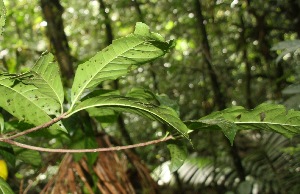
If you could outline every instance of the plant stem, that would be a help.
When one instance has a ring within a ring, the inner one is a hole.
[[[141,147],[168,141],[169,140],[173,139],[173,136],[168,136],[168,137],[160,139],[150,141],[136,144],[130,145],[113,147],[105,148],[84,149],[59,149],[45,148],[33,146],[17,142],[10,139],[0,139],[0,141],[13,145],[23,148],[33,150],[44,152],[48,152],[65,153],[82,153],[101,152],[116,151]]]
[[[43,124],[26,130],[22,132],[17,133],[17,134],[6,137],[4,137],[0,138],[0,141],[9,140],[7,139],[12,139],[28,134],[38,130],[41,129],[49,127],[55,123],[63,119],[67,114],[68,113],[63,113],[63,114],[53,119],[48,122]]]

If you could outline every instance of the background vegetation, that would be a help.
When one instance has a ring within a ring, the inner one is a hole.
[[[76,67],[111,43],[113,39],[119,38],[132,32],[136,22],[141,21],[149,25],[152,31],[158,32],[167,39],[174,39],[176,47],[164,57],[138,68],[129,75],[112,82],[103,82],[102,87],[106,89],[119,89],[122,95],[138,86],[150,90],[161,95],[161,99],[178,111],[183,121],[196,120],[213,112],[237,105],[251,109],[264,102],[283,104],[289,109],[299,110],[299,60],[300,16],[300,5],[298,1],[269,0],[265,1],[251,0],[242,1],[220,0],[152,0],[148,1],[140,0],[110,0],[73,1],[67,0],[30,0],[10,1],[5,2],[7,11],[6,25],[0,47],[0,67],[2,72],[21,73],[29,70],[45,50],[52,51],[59,63],[65,86],[70,88]],[[259,193],[296,193],[300,191],[299,136],[288,139],[276,133],[254,130],[238,132],[233,147],[220,131],[200,130],[191,135],[194,148],[188,147],[189,155],[183,166],[176,173],[170,174],[167,167],[170,157],[165,145],[161,144],[120,152],[100,153],[93,170],[89,170],[88,162],[82,154],[53,154],[19,150],[13,150],[17,157],[16,166],[9,166],[10,172],[8,182],[12,189],[21,193],[51,192],[57,189],[72,192],[76,190],[83,193],[133,193]],[[49,137],[29,137],[25,140],[31,144],[55,148],[63,146],[74,148],[83,148],[91,146],[82,137],[96,136],[97,141],[102,147],[131,144],[164,137],[166,127],[155,121],[147,120],[132,114],[113,115],[105,115],[90,122],[88,126],[75,126],[83,131],[74,133],[72,140]],[[19,123],[1,108],[4,119],[11,122],[6,123],[6,128],[13,128]],[[83,121],[88,117],[84,113],[80,117]],[[95,133],[86,132],[91,127]],[[113,181],[119,182],[114,184],[109,183]],[[163,96],[168,96],[172,102]]]

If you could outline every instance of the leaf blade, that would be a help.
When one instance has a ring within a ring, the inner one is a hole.
[[[219,125],[225,122],[228,122],[237,127],[232,130],[267,130],[275,132],[290,138],[295,135],[300,133],[300,111],[296,111],[292,110],[287,111],[285,107],[281,105],[277,105],[264,103],[251,110],[247,110],[242,107],[234,107],[226,109],[222,111],[215,112],[207,116],[195,121],[191,121],[187,122],[188,127],[194,130],[202,129],[211,127],[215,125],[220,126],[217,129],[223,130],[225,126]]]
[[[10,79],[5,76],[0,76],[0,93],[3,94],[0,100],[0,107],[1,107],[20,120],[31,124],[38,125],[44,124],[52,119],[49,115],[57,115],[57,107],[59,107],[57,102],[51,98],[40,93],[37,88],[32,85],[27,85],[22,83],[15,79]],[[65,131],[65,130],[61,123],[56,123],[49,127],[49,132],[55,135],[58,131],[56,130]]]
[[[34,77],[30,79],[30,82],[36,86],[39,90],[42,93],[58,101],[62,110],[62,106],[64,98],[64,93],[58,65],[54,60],[54,56],[50,53],[48,52],[44,52],[40,58],[38,60],[31,70],[31,71],[40,76],[32,76]]]
[[[135,33],[131,34],[127,36],[116,40],[109,46],[103,50],[97,53],[96,55],[86,62],[78,66],[75,76],[74,81],[72,88],[71,97],[72,104],[71,108],[79,101],[84,90],[95,87],[103,81],[106,80],[112,80],[124,75],[141,64],[152,61],[160,57],[166,53],[173,45],[170,43],[161,41],[161,39],[151,34],[149,30],[148,34],[145,29],[145,25],[137,24]]]
[[[162,106],[158,106],[153,104],[141,102],[141,100],[133,98],[125,97],[114,95],[109,96],[99,96],[87,99],[83,101],[76,106],[72,112],[70,112],[68,116],[70,116],[78,111],[90,108],[98,107],[111,109],[117,111],[122,111],[134,113],[143,116],[145,116],[151,119],[158,120],[169,125],[170,126],[186,138],[188,139],[188,129],[184,123],[179,119],[177,113],[172,109],[168,107]]]

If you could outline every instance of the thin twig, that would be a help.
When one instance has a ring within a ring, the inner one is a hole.
[[[173,136],[169,136],[164,138],[150,141],[136,144],[130,145],[113,147],[105,148],[85,149],[58,149],[46,148],[38,147],[20,143],[12,140],[10,139],[0,139],[0,141],[23,148],[33,150],[44,152],[48,152],[67,153],[81,153],[98,152],[117,151],[122,150],[129,149],[146,146],[163,142],[173,139]]]
[[[22,132],[17,133],[17,134],[6,137],[4,137],[0,138],[0,141],[3,141],[7,139],[12,139],[28,134],[38,130],[41,129],[49,127],[55,123],[63,119],[67,114],[68,113],[63,113],[63,114],[53,119],[48,122],[43,124],[26,130]]]

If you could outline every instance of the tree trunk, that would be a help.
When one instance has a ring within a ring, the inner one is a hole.
[[[41,0],[41,6],[44,17],[47,23],[47,33],[54,50],[57,60],[61,68],[62,73],[68,80],[69,81],[73,78],[74,74],[74,70],[72,66],[72,59],[70,53],[70,49],[68,43],[67,36],[65,35],[63,21],[62,17],[63,9],[63,8],[60,3],[59,0]],[[70,86],[70,83],[68,83],[67,86]]]
[[[213,91],[214,92],[214,96],[218,109],[221,110],[226,108],[225,99],[225,98],[220,88],[221,88],[218,78],[213,66],[211,54],[210,47],[208,40],[208,37],[206,29],[204,22],[204,18],[202,12],[202,8],[201,4],[198,0],[194,0],[195,6],[195,11],[198,23],[200,28],[201,34],[202,54],[203,56],[208,69],[208,73],[210,77],[211,82]],[[231,146],[229,141],[226,138],[225,141],[230,150],[230,154],[233,160],[234,165],[239,177],[241,181],[245,181],[245,172],[244,168],[242,164],[242,161],[238,153],[238,149],[237,149],[236,145]]]
[[[204,18],[202,12],[202,8],[201,4],[198,0],[194,0],[195,6],[195,11],[199,27],[200,27],[201,35],[202,54],[208,69],[208,73],[210,78],[213,91],[215,99],[215,102],[219,110],[225,109],[226,107],[225,101],[225,97],[221,91],[220,83],[219,83],[217,75],[213,66],[212,60],[209,43],[208,40],[208,36],[206,30],[206,28],[204,22]]]

